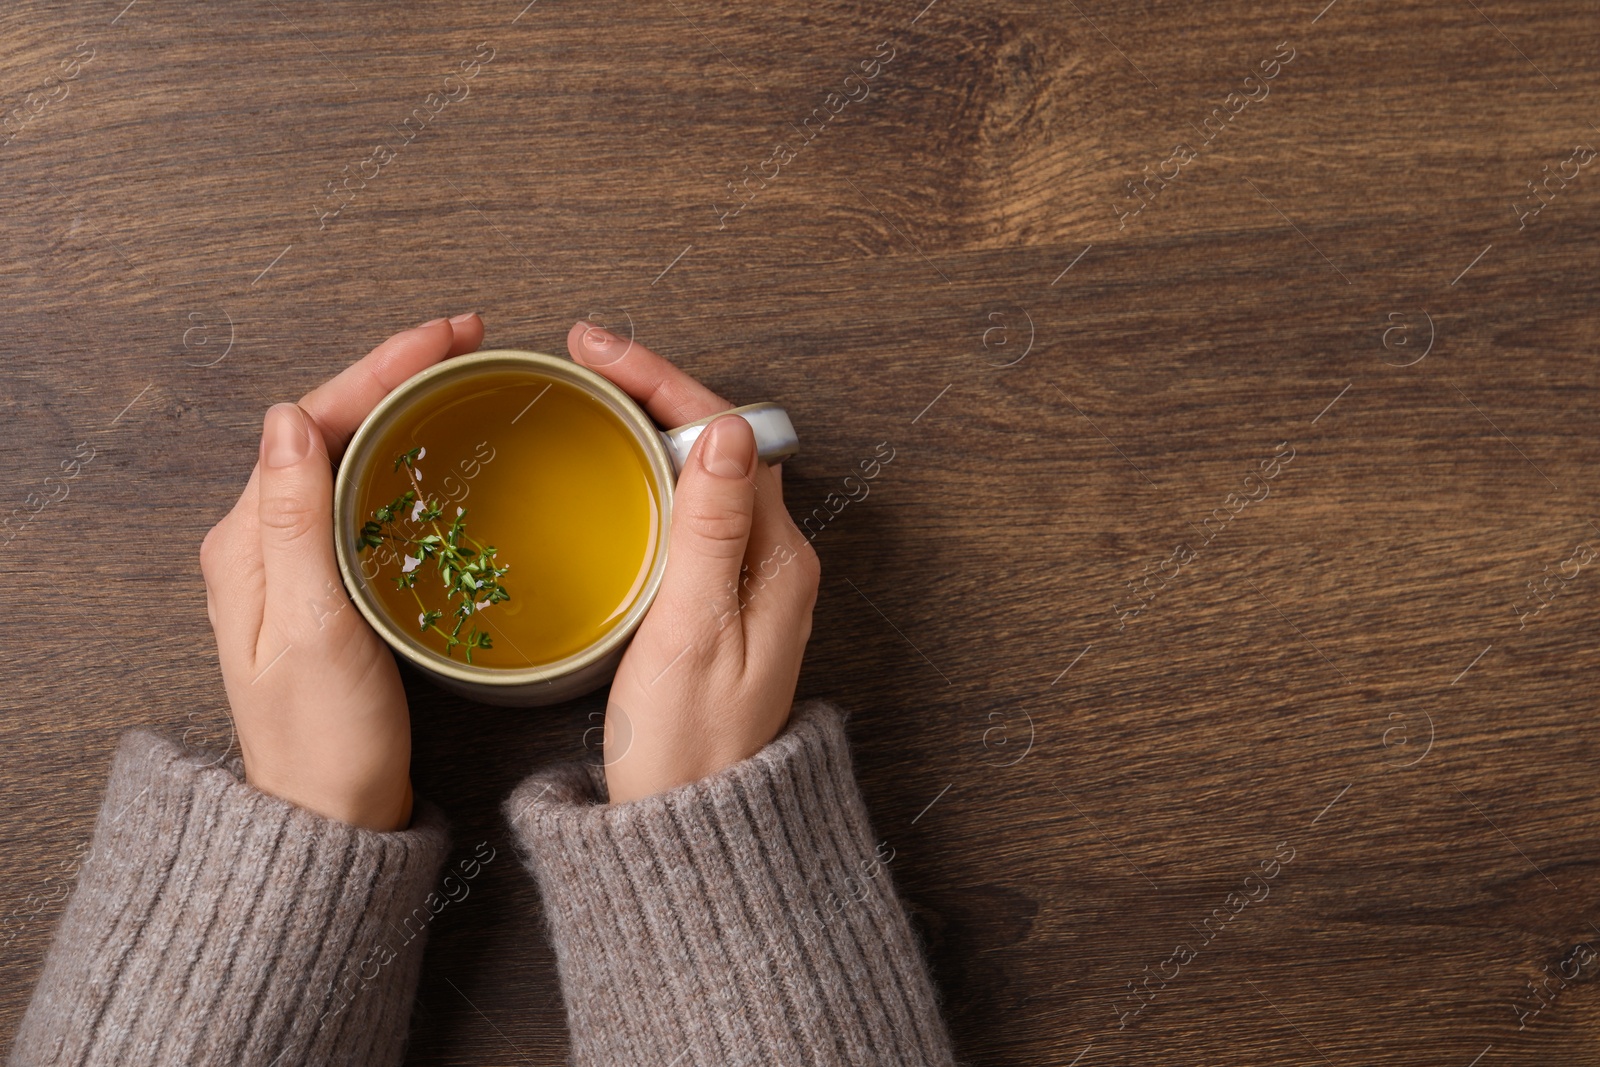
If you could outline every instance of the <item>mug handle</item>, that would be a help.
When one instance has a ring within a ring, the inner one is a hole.
[[[681,473],[695,441],[707,426],[716,419],[729,414],[739,415],[749,423],[754,433],[758,458],[770,464],[780,462],[799,454],[798,436],[785,409],[774,403],[764,402],[731,408],[662,433],[663,442],[670,457],[675,475]]]

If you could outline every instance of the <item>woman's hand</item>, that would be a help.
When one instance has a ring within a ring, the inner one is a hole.
[[[617,804],[695,781],[756,753],[782,731],[791,708],[820,578],[819,557],[788,515],[782,497],[780,468],[756,460],[753,432],[742,418],[732,416],[715,421],[697,440],[675,487],[666,571],[658,595],[627,650],[611,688],[604,733],[606,775],[610,800]],[[568,346],[575,361],[602,374],[639,402],[658,423],[669,428],[706,417],[733,406],[644,347],[579,321],[569,333]]]
[[[397,334],[295,404],[277,404],[266,413],[258,461],[236,506],[206,535],[199,552],[220,663],[249,782],[255,787],[323,815],[372,830],[391,831],[407,827],[411,813],[409,714],[395,659],[348,599],[337,568],[332,525],[333,470],[353,432],[378,402],[404,380],[447,357],[476,350],[484,335],[481,319],[473,314],[438,320]]]

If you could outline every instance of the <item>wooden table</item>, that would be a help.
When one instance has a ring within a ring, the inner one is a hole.
[[[1596,361],[1600,116],[1593,4],[1558,2],[1052,4],[573,5],[481,0],[424,11],[377,4],[24,3],[0,13],[4,100],[4,510],[33,507],[63,460],[87,457],[67,495],[19,528],[0,559],[6,682],[0,1042],[9,1043],[89,831],[115,739],[132,723],[226,738],[226,714],[197,563],[198,542],[243,486],[266,405],[298,395],[397,329],[438,315],[481,309],[491,345],[556,351],[579,316],[626,329],[731,398],[787,404],[806,448],[784,475],[795,516],[811,515],[825,574],[802,692],[849,708],[862,788],[935,968],[962,1056],[973,1064],[1536,1064],[1594,1062],[1600,874],[1593,715],[1600,602]],[[564,1013],[531,879],[507,861],[437,921],[415,1016],[414,1064],[564,1063]],[[497,803],[537,763],[581,755],[603,695],[540,713],[475,708],[410,676],[419,788],[453,813],[462,856],[484,839],[509,850]],[[884,441],[894,457],[867,486],[844,479]]]

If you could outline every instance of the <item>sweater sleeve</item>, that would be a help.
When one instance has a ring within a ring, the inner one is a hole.
[[[244,783],[239,764],[215,766],[153,732],[133,731],[119,745],[93,837],[11,1054],[13,1065],[54,1064],[92,1065],[229,1064],[283,1067],[304,1064],[398,1064],[402,1058],[432,889],[448,848],[447,830],[439,810],[419,800],[411,828],[397,833],[376,833],[317,815]]]
[[[888,872],[892,851],[876,846],[853,774],[841,711],[829,703],[798,703],[786,730],[758,754],[699,782],[625,804],[607,805],[603,767],[570,763],[542,771],[522,782],[505,807],[526,862],[540,886],[566,1004],[574,1064],[584,1067],[627,1064],[722,1065],[810,1064],[947,1065],[954,1061],[931,981]]]

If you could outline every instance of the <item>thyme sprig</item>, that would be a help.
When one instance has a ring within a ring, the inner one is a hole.
[[[492,649],[491,635],[477,626],[476,613],[496,603],[510,600],[510,594],[499,581],[510,566],[497,566],[495,546],[483,545],[464,531],[465,509],[458,507],[456,516],[443,528],[440,523],[444,505],[436,498],[424,496],[414,464],[422,451],[419,446],[399,455],[394,462],[395,472],[404,467],[413,486],[384,506],[376,508],[360,530],[358,551],[381,547],[387,540],[406,557],[417,559],[417,564],[394,579],[397,589],[411,589],[420,609],[419,627],[424,636],[430,629],[444,639],[448,657],[458,645],[464,646],[466,662],[471,663],[474,649]],[[440,625],[445,612],[428,608],[415,588],[421,565],[433,559],[449,598],[454,602],[452,627],[448,630]],[[414,537],[396,524],[399,518],[409,513],[413,522],[420,520],[433,532]],[[460,632],[470,621],[471,626],[464,638]]]

